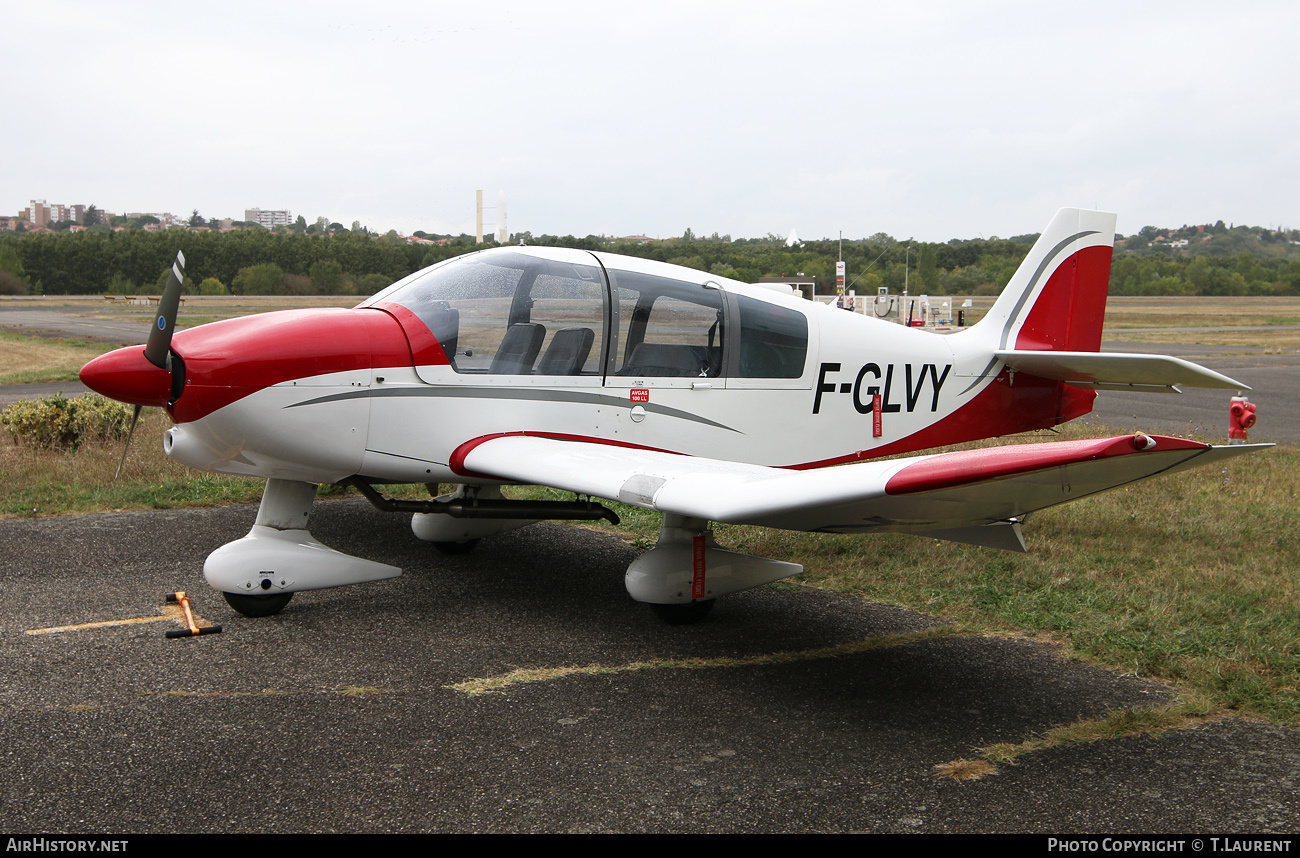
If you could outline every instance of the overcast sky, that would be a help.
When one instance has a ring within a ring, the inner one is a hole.
[[[276,208],[383,231],[474,232],[474,190],[492,207],[505,191],[511,232],[667,236],[694,233],[860,238],[879,231],[931,241],[1040,231],[1061,205],[1118,211],[1120,231],[1213,221],[1296,227],[1300,114],[1300,4],[1292,2],[765,2],[462,2],[218,0],[205,3],[0,0],[0,52],[7,64],[0,211],[17,214],[32,198],[123,211],[165,211],[242,219],[245,207]]]

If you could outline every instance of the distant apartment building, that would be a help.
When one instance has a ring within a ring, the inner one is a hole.
[[[34,227],[38,228],[47,226],[51,219],[50,215],[51,213],[50,207],[45,200],[31,200],[28,208],[24,210],[21,214],[22,219],[26,221]]]
[[[290,210],[263,210],[258,208],[246,209],[244,221],[257,223],[269,230],[281,225],[288,226],[293,222]]]
[[[81,224],[84,222],[85,206],[80,204],[71,206],[59,204],[52,204],[50,207],[50,219],[54,222],[71,222],[77,224]]]
[[[71,206],[60,204],[48,204],[46,200],[31,200],[29,207],[22,212],[21,217],[37,228],[47,226],[52,223],[67,222],[78,224],[84,224],[86,206],[80,204]]]

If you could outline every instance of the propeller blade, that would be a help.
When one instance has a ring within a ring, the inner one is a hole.
[[[182,252],[178,251],[169,278],[159,302],[159,313],[153,324],[144,352],[145,357],[154,365],[163,369],[170,369],[168,358],[170,345],[178,310],[181,288],[184,278],[184,270],[185,260]]]
[[[120,474],[126,458],[135,427],[142,410],[142,406],[138,404],[134,406],[133,415],[126,439],[122,456],[114,476],[113,481],[117,479]]]

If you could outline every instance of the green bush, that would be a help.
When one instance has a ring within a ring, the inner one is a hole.
[[[22,400],[0,411],[0,420],[14,436],[16,441],[43,448],[74,450],[85,441],[112,441],[124,437],[130,427],[132,408],[94,393],[70,399],[59,394],[42,400]]]
[[[273,263],[265,263],[239,269],[231,284],[230,290],[233,294],[244,295],[264,295],[279,294],[279,288],[285,272],[277,265]]]
[[[137,293],[137,288],[134,283],[124,276],[120,274],[114,274],[110,279],[106,290],[106,294],[117,295],[133,295]]]

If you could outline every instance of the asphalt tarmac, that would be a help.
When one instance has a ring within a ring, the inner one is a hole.
[[[169,832],[811,832],[1294,833],[1300,830],[1300,733],[1235,718],[1176,733],[1075,744],[1032,753],[982,780],[958,781],[936,775],[935,766],[966,758],[993,742],[1023,743],[1058,725],[1166,699],[1159,685],[1067,660],[1044,644],[956,635],[909,641],[888,637],[931,629],[936,621],[911,611],[806,588],[765,588],[725,598],[702,625],[670,628],[624,594],[621,575],[637,550],[611,534],[544,523],[484,541],[473,555],[446,558],[413,539],[406,520],[352,499],[318,502],[311,525],[316,537],[344,551],[405,567],[402,579],[301,594],[278,616],[254,621],[236,614],[200,580],[204,556],[251,526],[254,507],[120,513],[0,522],[0,831],[52,835]],[[221,634],[175,640],[163,636],[177,621],[92,626],[34,635],[31,630],[157,617],[174,590],[188,590],[202,619],[225,627]],[[457,684],[536,670],[540,679],[472,697]]]
[[[1257,407],[1258,422],[1250,432],[1250,442],[1300,443],[1300,353],[1267,354],[1263,349],[1106,340],[1102,345],[1102,351],[1166,354],[1198,363],[1248,385],[1251,389],[1243,391]],[[1184,388],[1182,394],[1100,391],[1091,413],[1080,420],[1081,425],[1096,425],[1179,436],[1190,435],[1221,443],[1227,443],[1229,401],[1237,390]]]

